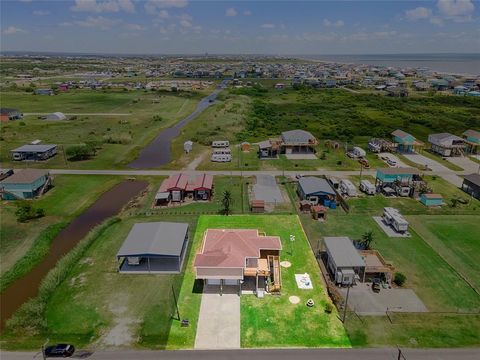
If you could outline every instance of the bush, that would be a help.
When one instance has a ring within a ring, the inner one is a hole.
[[[325,312],[329,314],[333,311],[333,307],[331,303],[329,302],[327,302],[325,306]]]
[[[406,281],[406,277],[403,273],[397,272],[396,272],[394,276],[394,283],[398,286],[403,286]]]
[[[74,161],[86,160],[95,155],[96,151],[91,145],[78,145],[72,146],[67,148],[66,153],[67,156],[69,160]]]
[[[102,140],[106,143],[115,144],[127,144],[131,142],[132,138],[130,134],[126,133],[116,133],[118,134],[113,134],[104,135]]]
[[[16,209],[15,214],[17,217],[17,221],[20,222],[26,222],[26,221],[38,218],[45,216],[45,212],[44,209],[40,208],[35,209],[32,205],[32,204],[26,201],[21,201],[17,203],[17,211]]]

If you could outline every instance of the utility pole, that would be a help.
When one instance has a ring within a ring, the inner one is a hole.
[[[360,163],[361,166],[360,171],[360,183],[362,181],[362,177],[363,167],[363,163]]]
[[[351,285],[349,284],[347,288],[347,292],[344,308],[342,323],[345,323],[346,317],[346,313],[348,305],[349,293],[349,292]]]
[[[47,343],[48,345],[49,339],[47,339],[44,344],[43,344],[41,348],[42,356],[43,360],[46,360],[46,356],[45,352]]]

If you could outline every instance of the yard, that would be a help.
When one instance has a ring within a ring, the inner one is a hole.
[[[39,234],[51,225],[68,222],[94,202],[99,195],[120,181],[121,177],[74,175],[59,175],[54,178],[54,187],[39,199],[32,201],[33,206],[45,209],[46,217],[22,223],[18,223],[15,216],[16,205],[14,201],[2,201],[1,205],[0,248],[0,255],[2,260],[1,273],[2,277],[7,272],[14,267],[15,263],[31,250],[37,255],[41,255],[42,251],[48,251],[48,244],[40,244]],[[31,258],[30,262],[35,260]]]
[[[33,165],[37,167],[107,168],[118,168],[123,166],[135,157],[138,152],[162,129],[170,126],[192,112],[201,96],[197,93],[181,94],[158,94],[149,92],[129,91],[107,91],[75,90],[54,96],[37,96],[18,91],[1,93],[2,105],[19,108],[24,113],[45,113],[58,111],[66,113],[101,113],[97,115],[78,115],[75,120],[57,121],[38,120],[36,115],[26,116],[23,120],[14,121],[2,126],[2,138],[5,148],[9,150],[39,138],[44,143],[61,144],[58,155],[46,162],[40,162]],[[66,160],[64,152],[69,146],[81,144],[86,142],[95,142],[101,144],[98,154],[89,160],[71,162]],[[2,161],[9,162],[9,152],[3,152]],[[126,116],[100,115],[104,113],[130,114]]]
[[[292,262],[292,267],[286,269],[282,268],[282,294],[278,296],[268,296],[261,300],[252,295],[244,295],[241,299],[241,347],[338,347],[351,346],[349,341],[335,311],[330,314],[325,313],[324,308],[329,300],[320,278],[320,271],[296,216],[278,216],[259,215],[255,216],[200,216],[191,255],[180,294],[179,303],[181,317],[190,319],[190,328],[182,328],[178,322],[173,322],[169,338],[169,348],[192,347],[195,339],[195,332],[201,299],[201,289],[195,285],[193,267],[193,256],[199,249],[204,231],[208,228],[254,228],[272,235],[277,235],[281,237],[284,249],[280,258]],[[314,286],[314,290],[298,290],[293,274],[309,272]],[[300,296],[300,303],[296,305],[290,303],[288,299],[292,295]],[[308,298],[312,298],[316,304],[313,309],[304,305]],[[292,243],[288,240],[291,233],[296,236],[296,241]]]

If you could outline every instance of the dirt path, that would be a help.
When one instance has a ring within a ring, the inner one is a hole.
[[[192,161],[189,163],[185,169],[186,170],[195,170],[205,158],[208,154],[208,150],[205,150]]]

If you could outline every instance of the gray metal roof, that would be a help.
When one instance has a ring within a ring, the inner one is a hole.
[[[480,186],[480,174],[470,174],[465,176],[465,180],[469,181],[471,183],[477,185],[475,186]]]
[[[461,140],[463,139],[455,135],[448,133],[437,133],[435,134],[430,134],[428,137],[430,141],[442,141],[450,138],[455,141]]]
[[[188,229],[188,223],[158,222],[151,222],[149,223],[136,223],[131,230],[117,254],[117,257],[150,255],[180,256]]]
[[[285,144],[305,144],[315,140],[315,138],[310,132],[303,130],[290,130],[292,131],[287,131],[282,133],[282,139]]]
[[[46,152],[58,146],[55,144],[47,144],[37,145],[27,144],[12,150],[10,151],[13,152]]]
[[[315,193],[322,192],[328,194],[335,195],[335,192],[328,182],[324,178],[310,177],[301,177],[299,180],[299,185],[302,189],[305,194],[307,195]]]
[[[351,240],[347,237],[325,237],[324,240],[325,245],[329,253],[337,267],[365,267],[365,262],[359,254],[355,248]]]

